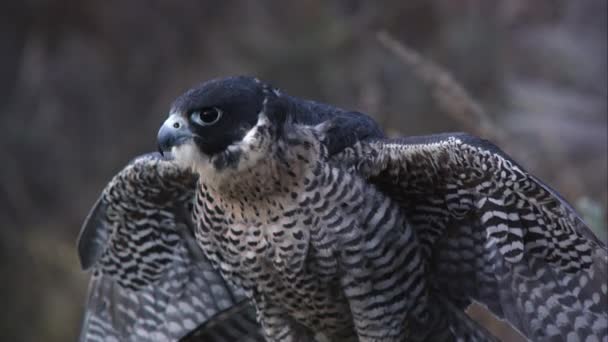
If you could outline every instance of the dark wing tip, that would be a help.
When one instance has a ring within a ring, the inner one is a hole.
[[[96,263],[105,248],[105,246],[109,232],[105,231],[108,228],[104,226],[103,217],[106,207],[101,196],[96,202],[85,219],[79,234],[77,242],[77,247],[80,264],[83,270],[88,270]]]

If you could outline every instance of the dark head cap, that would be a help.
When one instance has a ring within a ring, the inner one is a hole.
[[[162,149],[166,149],[192,139],[201,151],[209,156],[222,152],[231,144],[240,140],[257,121],[259,112],[261,111],[265,95],[271,87],[252,77],[238,76],[211,80],[201,84],[181,95],[172,103],[170,117],[159,132],[159,144]]]

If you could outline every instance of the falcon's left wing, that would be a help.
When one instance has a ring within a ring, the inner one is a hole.
[[[177,341],[218,314],[233,307],[245,299],[242,294],[230,287],[206,259],[196,242],[192,231],[190,214],[197,177],[189,172],[181,170],[169,159],[154,153],[137,158],[118,173],[106,187],[85,222],[79,238],[78,249],[83,268],[93,270],[80,341]],[[254,314],[250,309],[230,320],[214,320],[218,326],[229,332],[227,340],[226,333],[208,334],[202,339],[190,335],[189,341],[199,340],[210,341],[250,341],[260,337]]]
[[[361,174],[400,204],[404,209],[428,258],[429,278],[439,296],[444,297],[463,309],[473,301],[479,302],[510,323],[532,340],[604,340],[608,338],[607,277],[608,256],[605,245],[599,241],[568,204],[554,191],[527,172],[491,143],[465,134],[444,134],[435,136],[397,139],[374,139],[361,141],[333,157],[336,163]]]

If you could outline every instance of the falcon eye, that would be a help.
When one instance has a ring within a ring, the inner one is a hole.
[[[212,108],[207,108],[199,110],[193,111],[190,115],[191,121],[199,125],[204,126],[209,126],[214,124],[218,122],[222,115],[222,111],[219,109],[214,107]]]

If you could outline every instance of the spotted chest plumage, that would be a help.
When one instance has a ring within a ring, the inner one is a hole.
[[[266,335],[277,340],[286,333],[284,327],[293,321],[330,338],[383,338],[388,341],[397,336],[403,336],[407,316],[423,318],[425,313],[426,290],[423,274],[423,262],[420,257],[415,236],[395,203],[358,177],[332,165],[327,161],[326,152],[313,128],[294,127],[292,131],[269,145],[264,140],[275,139],[268,130],[259,130],[255,127],[247,144],[230,149],[235,155],[221,157],[234,163],[221,169],[222,175],[208,174],[202,177],[197,190],[194,213],[197,224],[197,239],[208,257],[226,277],[245,289],[258,309]]]
[[[195,200],[195,215],[198,219],[197,239],[212,262],[216,264],[225,277],[242,286],[255,301],[261,313],[268,311],[269,307],[281,304],[281,309],[305,326],[335,333],[345,330],[352,331],[348,306],[335,277],[319,277],[319,269],[323,268],[326,274],[336,274],[335,262],[332,269],[314,263],[315,258],[308,258],[310,253],[316,253],[311,247],[311,237],[319,234],[310,228],[321,219],[311,215],[310,205],[313,201],[306,195],[312,193],[322,184],[313,184],[315,175],[330,172],[329,168],[312,162],[310,154],[311,145],[303,146],[290,156],[280,143],[272,153],[282,156],[277,159],[266,159],[256,162],[256,166],[239,171],[238,180],[220,189],[214,184],[200,183]],[[291,166],[297,158],[299,167]]]

